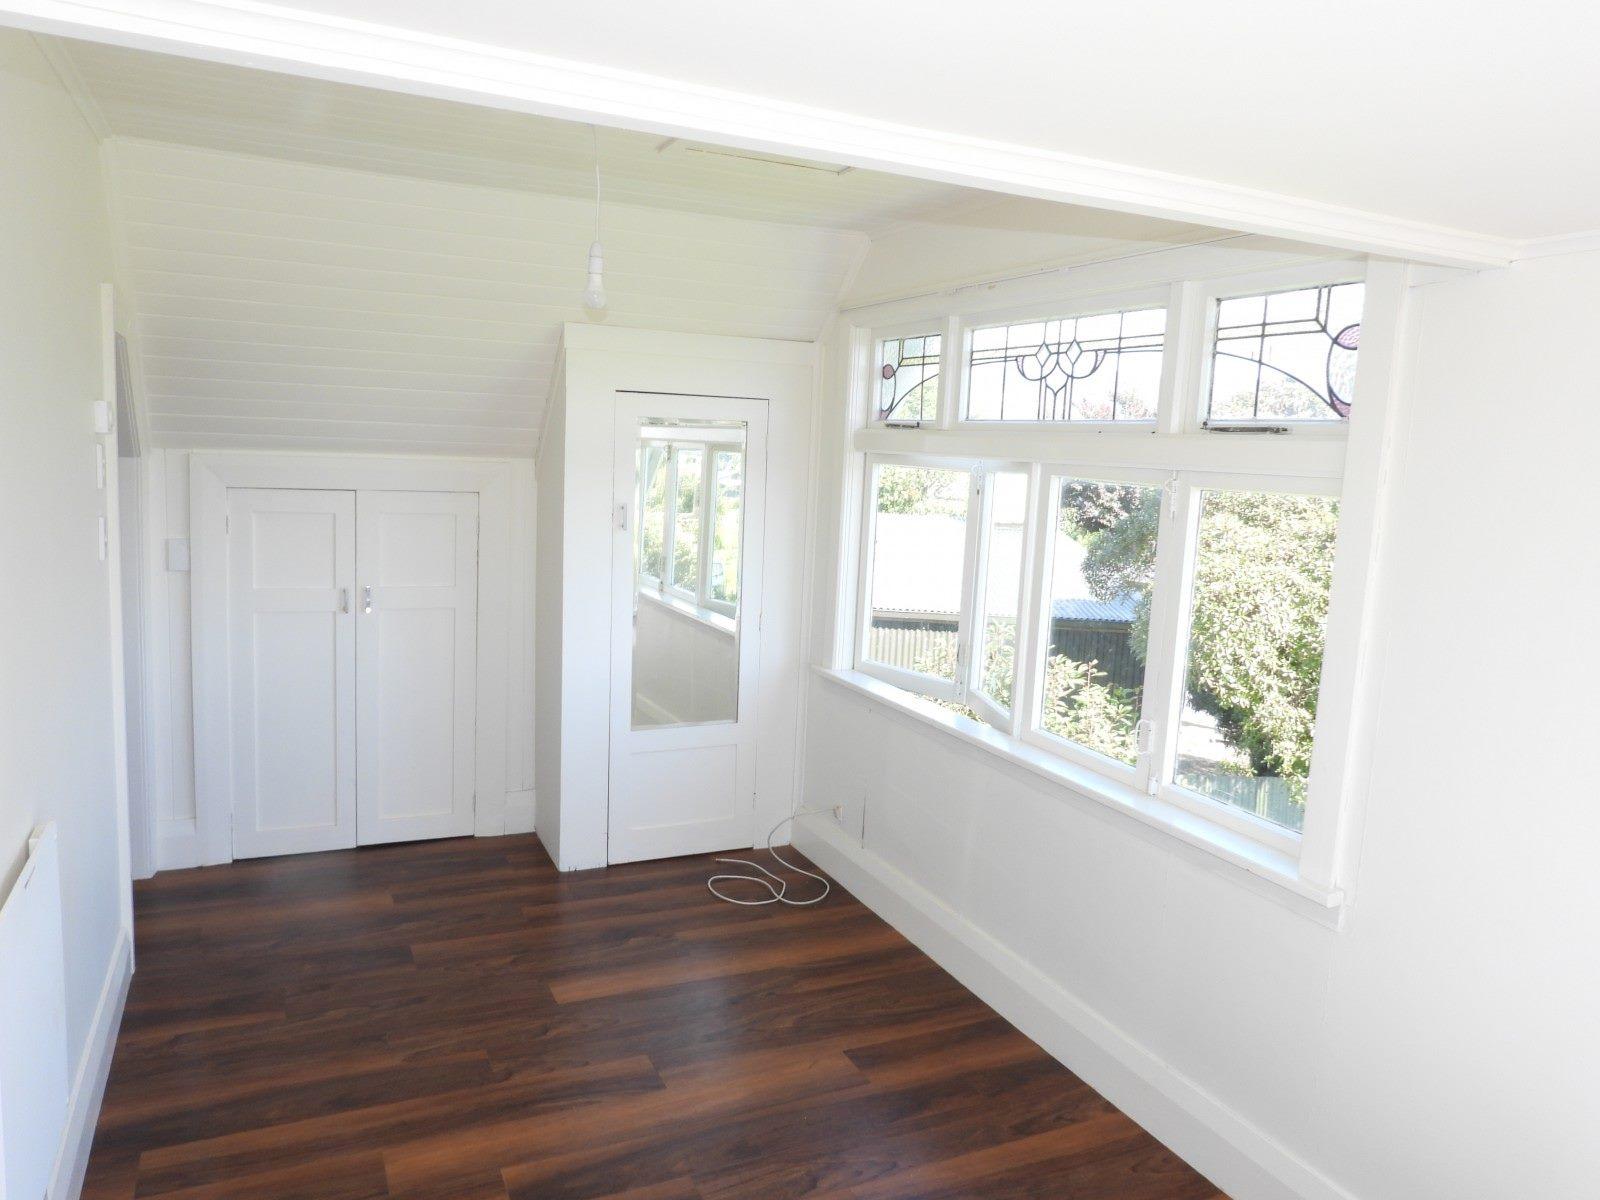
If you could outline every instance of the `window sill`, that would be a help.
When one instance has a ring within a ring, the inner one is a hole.
[[[1094,802],[1243,871],[1243,878],[1271,885],[1262,892],[1320,923],[1337,928],[1341,925],[1345,899],[1342,889],[1320,887],[1301,878],[1296,857],[1223,828],[1190,811],[1105,778],[1043,750],[1017,742],[986,725],[954,713],[858,671],[817,667],[813,668],[825,680],[857,692],[901,716],[938,729],[1005,762],[1029,772],[1083,800]]]
[[[731,637],[736,633],[736,626],[733,619],[717,611],[698,607],[669,593],[663,593],[641,588],[636,594],[641,598],[657,605],[675,615],[710,627]]]

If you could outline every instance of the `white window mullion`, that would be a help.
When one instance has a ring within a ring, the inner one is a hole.
[[[855,618],[855,632],[852,660],[857,670],[864,669],[870,645],[871,627],[871,584],[876,533],[877,493],[877,462],[869,456],[864,463],[864,481],[861,500],[861,541],[858,552],[857,604]]]
[[[955,700],[965,702],[974,689],[971,684],[974,677],[977,640],[975,633],[976,619],[983,605],[978,590],[982,586],[981,553],[987,522],[987,507],[992,489],[987,486],[988,474],[983,468],[974,468],[970,475],[964,562],[962,578],[962,608],[958,618],[958,663]]]
[[[666,493],[664,499],[663,561],[659,590],[664,591],[675,585],[675,547],[677,524],[677,502],[678,494],[677,471],[677,445],[669,443],[666,449]]]
[[[1011,733],[1018,737],[1037,722],[1045,650],[1049,643],[1048,580],[1052,567],[1054,504],[1049,474],[1037,464],[1029,469],[1029,504],[1023,554],[1024,571],[1022,593],[1019,603],[1017,641],[1014,651],[1014,688]]]
[[[1178,724],[1182,710],[1188,623],[1191,610],[1191,585],[1198,538],[1199,492],[1186,478],[1176,472],[1164,487],[1148,638],[1142,716],[1150,725],[1141,741],[1150,748],[1139,756],[1136,785],[1147,794],[1155,794],[1170,778],[1177,747]]]
[[[702,449],[701,481],[697,502],[699,517],[699,567],[697,573],[696,604],[702,610],[710,607],[710,581],[711,577],[714,505],[712,497],[716,484],[716,470],[717,446],[706,444]]]
[[[962,417],[965,402],[966,380],[965,365],[967,356],[962,319],[957,315],[950,315],[944,323],[942,343],[940,402],[936,416],[936,427],[942,429],[955,429]]]

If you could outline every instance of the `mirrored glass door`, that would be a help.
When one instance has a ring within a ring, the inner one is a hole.
[[[608,857],[611,863],[752,846],[754,842],[755,709],[767,402],[760,400],[633,393],[618,396],[614,467],[618,523],[613,561],[612,719]]]

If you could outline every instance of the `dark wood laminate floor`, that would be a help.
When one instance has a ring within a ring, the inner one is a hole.
[[[707,859],[677,860],[559,876],[533,837],[391,846],[165,873],[136,887],[138,962],[83,1195],[90,1200],[158,1196],[224,1200],[728,1200],[735,1197],[894,1200],[949,1197],[1212,1200],[1217,1190],[1001,1019],[852,897],[838,891],[819,909],[744,909],[717,903],[704,890]]]

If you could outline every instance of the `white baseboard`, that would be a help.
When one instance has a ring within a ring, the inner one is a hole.
[[[155,848],[155,865],[157,871],[189,868],[202,865],[202,847],[195,819],[163,819],[157,821],[157,840]]]
[[[532,833],[535,829],[535,805],[534,792],[529,790],[507,792],[504,813],[504,833],[508,835]]]
[[[1236,1200],[1351,1200],[1355,1197],[1049,977],[939,900],[935,895],[825,821],[813,818],[796,822],[793,844],[989,1005]]]
[[[80,1057],[69,1098],[68,1118],[46,1200],[77,1200],[83,1184],[132,973],[131,943],[124,931],[112,955],[88,1041]]]

